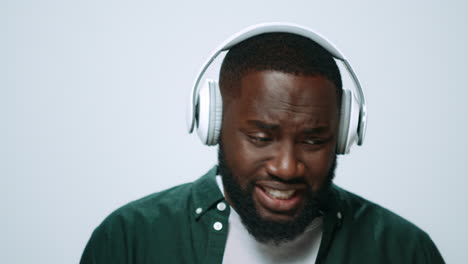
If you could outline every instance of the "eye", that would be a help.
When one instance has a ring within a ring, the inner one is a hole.
[[[272,139],[272,138],[268,136],[264,135],[247,135],[248,138],[250,142],[257,146],[264,146],[273,140]]]
[[[252,136],[250,135],[248,136],[252,141],[267,142],[271,141],[271,138],[267,137]]]
[[[309,145],[319,145],[325,143],[326,140],[318,138],[310,138],[303,140],[302,143]]]

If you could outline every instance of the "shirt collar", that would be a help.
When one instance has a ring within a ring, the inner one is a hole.
[[[220,201],[224,199],[224,197],[217,185],[215,177],[216,177],[219,167],[215,166],[206,173],[206,174],[194,182],[193,189],[192,188],[194,208],[192,213],[195,215],[195,220],[197,220]]]

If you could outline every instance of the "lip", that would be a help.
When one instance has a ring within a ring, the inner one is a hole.
[[[298,185],[287,185],[282,183],[276,182],[259,182],[255,185],[254,192],[254,197],[261,207],[266,210],[270,214],[276,214],[293,216],[297,212],[303,201],[304,197],[304,193],[305,185],[300,184]],[[297,191],[291,198],[287,199],[277,199],[269,196],[263,188],[263,186],[274,189],[281,190],[289,190],[293,189]]]
[[[308,187],[304,184],[285,184],[277,181],[273,181],[261,180],[262,181],[257,181],[256,184],[257,185],[261,187],[263,186],[274,189],[281,190],[292,190],[290,189],[299,190],[304,190]]]

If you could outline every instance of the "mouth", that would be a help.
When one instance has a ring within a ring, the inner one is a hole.
[[[296,191],[295,189],[285,190],[279,190],[271,188],[265,187],[263,187],[263,189],[266,193],[268,195],[272,198],[274,199],[285,200],[289,199],[295,195]]]
[[[303,204],[305,199],[305,191],[306,187],[304,184],[292,185],[269,181],[257,182],[254,189],[253,197],[257,204],[257,209],[259,213],[265,217],[280,220],[288,220],[296,216],[299,210]]]

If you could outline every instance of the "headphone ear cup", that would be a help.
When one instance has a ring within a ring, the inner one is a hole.
[[[213,80],[210,84],[210,103],[211,101],[210,110],[210,123],[209,129],[208,140],[206,144],[211,146],[218,144],[218,141],[222,124],[222,114],[223,108],[222,99],[219,87],[218,82]]]
[[[351,90],[344,89],[342,95],[341,107],[340,112],[340,120],[338,132],[337,147],[336,154],[348,154],[353,143],[356,142],[358,135],[359,111],[360,106],[356,98]]]
[[[211,146],[217,144],[221,127],[222,115],[222,100],[217,82],[211,79],[207,79],[202,87],[201,87],[199,95],[198,104],[197,133],[199,137],[203,144]]]
[[[337,143],[336,154],[346,154],[347,137],[348,135],[350,116],[349,118],[351,107],[351,91],[349,90],[344,89],[343,88],[342,93],[340,112],[340,119],[339,123]]]

